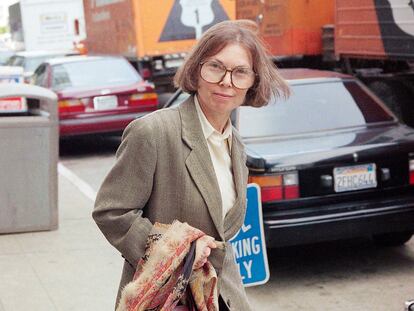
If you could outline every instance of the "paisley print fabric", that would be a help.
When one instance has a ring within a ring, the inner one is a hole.
[[[133,280],[124,287],[117,311],[170,311],[179,310],[202,311],[218,311],[217,280],[217,275],[215,269],[208,261],[202,268],[192,271],[195,254],[195,241],[204,235],[203,232],[185,223],[175,221],[169,225],[155,223],[151,232],[148,236],[145,253],[138,263]]]

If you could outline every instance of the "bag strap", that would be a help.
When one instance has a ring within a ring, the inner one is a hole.
[[[184,260],[183,271],[183,275],[184,279],[189,280],[192,272],[193,270],[193,265],[195,260],[196,248],[196,241],[198,240],[196,240],[192,242],[189,250]],[[197,310],[194,298],[191,291],[187,283],[186,292],[186,303],[189,311],[197,311]]]

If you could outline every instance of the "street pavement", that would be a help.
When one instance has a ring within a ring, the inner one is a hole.
[[[122,266],[122,258],[106,241],[96,226],[91,217],[93,202],[82,194],[67,178],[59,174],[59,230],[51,231],[0,235],[0,311],[50,311],[57,310],[61,311],[78,310],[98,311],[113,310],[115,296]]]
[[[123,261],[120,255],[105,239],[96,226],[91,217],[94,196],[103,178],[114,162],[113,154],[104,154],[100,156],[65,156],[59,166],[59,230],[51,231],[0,235],[0,311],[55,311],[83,310],[92,311],[113,310],[114,302]],[[405,299],[414,298],[414,238],[404,246],[397,248],[377,248],[368,241],[344,241],[272,250],[268,252],[271,278],[268,283],[262,286],[248,288],[247,292],[254,310],[275,311],[317,311],[321,310],[338,311],[402,311]]]

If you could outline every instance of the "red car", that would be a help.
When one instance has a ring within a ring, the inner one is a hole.
[[[58,94],[60,137],[85,134],[121,132],[131,121],[157,109],[158,105],[158,98],[151,83],[144,81],[134,68],[123,57],[101,56],[73,56],[51,59],[41,64],[36,70],[32,78],[32,83],[55,91]]]

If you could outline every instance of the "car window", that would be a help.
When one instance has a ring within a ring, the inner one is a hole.
[[[303,133],[347,127],[362,126],[371,123],[387,121],[392,121],[393,117],[372,97],[354,81],[340,81],[334,82],[315,83],[292,85],[292,96],[286,101],[281,100],[277,102],[272,101],[267,106],[259,108],[244,106],[239,109],[238,126],[242,137],[255,137]]]
[[[0,51],[0,64],[3,65],[1,64],[6,64],[11,57],[13,56],[13,52],[5,51]]]
[[[166,104],[166,107],[174,107],[179,105],[183,102],[190,96],[189,94],[184,92],[180,92],[180,94],[175,98],[174,98],[173,102],[168,101]]]
[[[53,66],[52,69],[52,85],[53,89],[57,90],[70,87],[82,87],[110,86],[128,84],[132,84],[143,80],[142,79],[132,66],[125,59],[110,58],[112,59],[104,59],[90,60],[71,62]]]
[[[32,79],[33,84],[40,86],[46,86],[46,76],[47,78],[46,71],[46,65],[42,64],[44,65],[39,66],[34,73]]]
[[[44,62],[49,59],[57,57],[62,57],[65,55],[61,54],[63,55],[49,55],[33,57],[26,57],[24,65],[25,71],[30,72],[34,72],[40,64]]]
[[[7,61],[5,65],[10,66],[23,66],[24,62],[24,58],[20,56],[16,55],[10,57]]]

